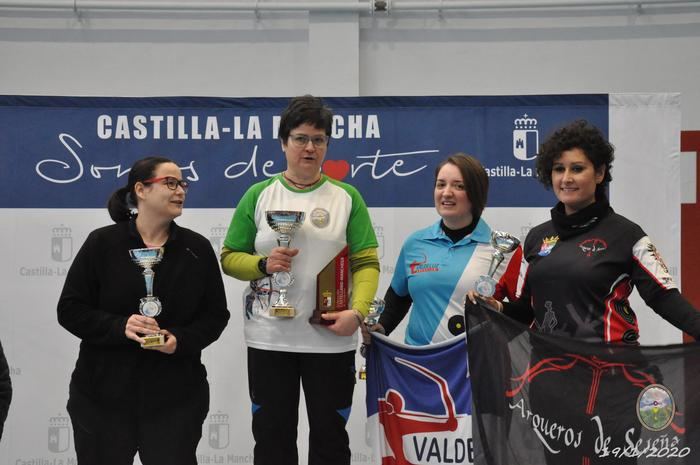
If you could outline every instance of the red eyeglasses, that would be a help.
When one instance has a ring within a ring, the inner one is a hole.
[[[162,181],[169,189],[175,191],[179,185],[187,193],[189,186],[189,182],[185,180],[178,180],[177,178],[170,176],[165,176],[163,177],[157,177],[148,179],[140,182],[144,184],[150,184]]]

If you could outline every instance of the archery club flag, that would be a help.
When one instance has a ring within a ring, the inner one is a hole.
[[[471,390],[466,359],[466,346],[464,336],[454,338],[438,344],[415,347],[395,342],[382,335],[374,333],[367,360],[367,392],[368,438],[374,450],[375,463],[387,465],[452,464],[472,464],[473,451],[471,433]]]
[[[470,349],[468,356],[473,378],[475,464],[508,465],[672,464],[700,464],[699,418],[700,408],[700,378],[696,375],[700,360],[700,344],[657,346],[612,345],[538,333],[501,314],[470,303],[466,311]]]

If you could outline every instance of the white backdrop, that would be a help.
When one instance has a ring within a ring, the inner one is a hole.
[[[75,463],[72,434],[65,407],[69,377],[76,359],[79,341],[56,323],[55,308],[65,274],[76,252],[90,231],[111,221],[104,209],[0,209],[0,243],[4,244],[0,272],[0,334],[10,366],[15,393],[0,450],[0,464],[29,465],[54,465]],[[610,202],[617,211],[642,225],[661,251],[675,278],[679,279],[679,218],[680,214],[678,133],[680,126],[680,96],[676,94],[615,94],[610,97],[610,138],[617,148]],[[212,392],[210,413],[198,451],[200,463],[252,463],[252,437],[250,431],[250,404],[247,393],[245,346],[242,340],[241,293],[245,284],[225,276],[226,291],[232,318],[221,339],[204,352]],[[432,208],[395,209],[391,208],[371,208],[370,212],[380,244],[379,253],[382,270],[379,290],[383,294],[389,284],[402,241],[410,233],[435,221],[437,217]],[[179,223],[209,237],[214,248],[219,249],[234,209],[186,209]],[[487,208],[484,216],[493,228],[510,231],[523,239],[530,227],[548,219],[548,209],[528,208],[517,209]],[[349,427],[354,464],[373,463],[369,449],[365,444],[364,408],[364,385],[358,381]],[[643,343],[667,343],[680,341],[680,334],[641,305],[637,300],[632,303],[639,316]],[[308,429],[303,418],[299,434],[300,455],[305,463]],[[429,199],[432,195],[432,173],[425,173],[420,187]],[[402,327],[392,337],[403,337]]]

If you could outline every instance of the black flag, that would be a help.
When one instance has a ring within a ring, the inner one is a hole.
[[[698,438],[700,405],[700,345],[696,343],[661,346],[631,346],[589,342],[536,332],[505,316],[480,305],[467,304],[468,351],[474,401],[473,424],[475,463],[493,465],[585,465],[601,463],[630,464],[700,464],[700,442]]]

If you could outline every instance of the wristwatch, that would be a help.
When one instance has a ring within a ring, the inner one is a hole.
[[[258,265],[258,270],[266,276],[267,276],[271,275],[267,272],[267,265],[268,257],[264,257],[258,262],[257,267]]]

